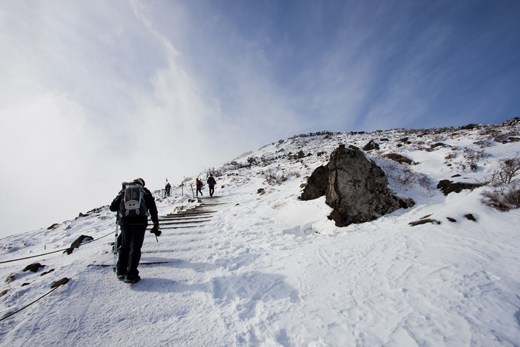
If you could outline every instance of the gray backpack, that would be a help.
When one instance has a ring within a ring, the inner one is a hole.
[[[122,217],[136,217],[147,216],[147,212],[148,212],[145,200],[144,198],[145,192],[144,188],[139,184],[126,184],[124,190],[124,197],[122,203]]]

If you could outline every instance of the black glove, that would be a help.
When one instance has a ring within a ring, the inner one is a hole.
[[[154,226],[150,231],[150,233],[157,235],[155,236],[160,236],[162,233],[158,228],[157,224],[156,226],[155,224]]]

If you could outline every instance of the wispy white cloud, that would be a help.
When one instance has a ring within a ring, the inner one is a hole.
[[[155,26],[145,2],[108,4],[103,2],[75,3],[59,6],[52,2],[40,6],[26,15],[30,26],[19,25],[3,31],[0,44],[12,54],[0,58],[2,79],[1,88],[11,93],[11,98],[1,103],[1,154],[7,169],[1,173],[2,188],[9,184],[8,198],[2,200],[2,210],[7,212],[8,228],[19,231],[49,224],[75,215],[79,212],[110,202],[121,181],[141,176],[154,188],[160,188],[167,176],[174,182],[186,175],[192,175],[209,166],[216,166],[251,148],[263,144],[266,132],[283,133],[283,124],[294,125],[295,115],[269,87],[269,82],[246,61],[236,68],[224,66],[234,73],[230,76],[236,95],[221,95],[186,63],[186,59],[164,33],[168,28]],[[19,14],[25,10],[27,3],[20,3],[7,10]],[[223,109],[221,98],[235,101]],[[44,203],[30,196],[42,196],[49,201]],[[13,23],[2,22],[4,30]],[[219,54],[219,49],[211,49],[212,53]]]

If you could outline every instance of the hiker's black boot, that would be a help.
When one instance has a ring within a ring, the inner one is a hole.
[[[136,283],[140,281],[140,276],[136,275],[138,276],[132,278],[128,277],[125,278],[124,283],[127,283],[132,284]]]

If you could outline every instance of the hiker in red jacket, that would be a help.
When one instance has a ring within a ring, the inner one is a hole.
[[[197,189],[196,192],[196,196],[198,196],[199,191],[202,197],[203,196],[202,191],[203,184],[202,181],[200,181],[197,177],[196,182]]]

